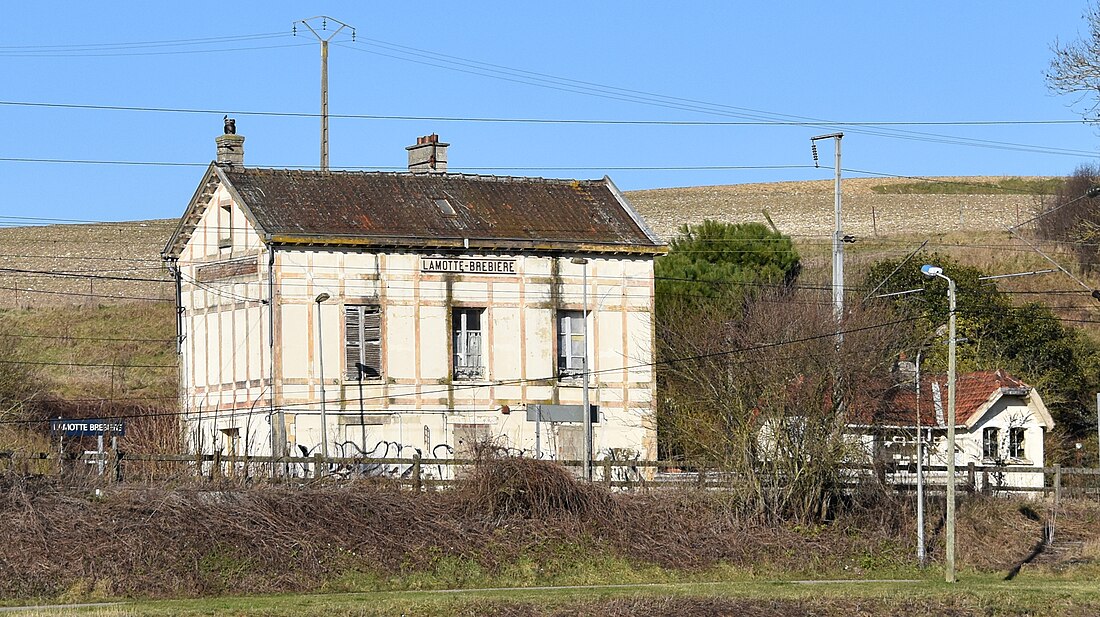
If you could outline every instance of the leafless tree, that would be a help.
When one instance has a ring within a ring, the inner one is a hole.
[[[1054,55],[1046,75],[1047,83],[1051,90],[1063,94],[1077,94],[1092,101],[1086,118],[1092,121],[1097,121],[1096,111],[1100,101],[1100,7],[1090,3],[1082,16],[1087,26],[1087,32],[1081,39],[1065,44],[1056,40],[1051,48]]]
[[[1095,187],[1100,179],[1100,167],[1094,164],[1080,166],[1063,182],[1057,193],[1048,199],[1046,206],[1034,222],[1040,237],[1058,242],[1073,253],[1083,270],[1090,271],[1100,251],[1100,195],[1096,195]]]
[[[658,340],[664,365],[658,428],[668,455],[678,455],[725,471],[744,494],[746,506],[762,517],[825,518],[842,482],[840,464],[859,457],[848,426],[861,421],[873,410],[876,388],[887,387],[896,354],[908,332],[904,324],[882,311],[856,307],[844,317],[842,342],[838,345],[832,304],[818,292],[803,291],[761,296],[734,315],[711,309],[667,321]]]

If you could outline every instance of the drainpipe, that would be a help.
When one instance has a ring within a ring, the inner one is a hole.
[[[183,348],[185,336],[183,318],[184,309],[182,303],[182,274],[178,262],[178,258],[172,257],[165,257],[169,271],[174,278],[176,313],[176,334],[178,375],[179,381],[178,389],[179,409],[184,419],[189,417],[187,390],[187,373],[183,355]]]
[[[269,377],[270,381],[269,396],[269,410],[268,417],[271,440],[271,453],[273,457],[286,455],[284,448],[286,442],[283,432],[285,428],[285,421],[281,409],[276,415],[275,400],[278,392],[275,382],[275,339],[274,335],[275,279],[274,271],[275,265],[275,247],[268,236],[266,239],[268,248],[268,296],[267,300],[269,323]]]

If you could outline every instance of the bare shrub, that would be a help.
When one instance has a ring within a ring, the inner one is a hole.
[[[666,368],[659,410],[659,433],[665,441],[666,453],[732,473],[732,490],[739,490],[758,515],[768,519],[791,517],[801,520],[822,520],[828,516],[830,507],[842,493],[841,463],[858,460],[861,454],[847,427],[865,418],[876,395],[887,385],[895,354],[908,331],[898,319],[884,310],[853,307],[842,322],[843,344],[835,335],[837,326],[829,300],[819,292],[797,291],[760,296],[738,312],[715,309],[668,321],[659,343]]]
[[[541,519],[566,515],[585,517],[607,516],[615,507],[607,491],[599,487],[578,481],[570,471],[555,462],[510,456],[502,456],[489,449],[481,449],[474,471],[461,482],[458,493],[469,512],[483,514],[496,519],[512,517]]]
[[[1035,224],[1040,237],[1057,242],[1073,253],[1082,269],[1090,273],[1100,254],[1100,206],[1100,196],[1091,192],[1100,179],[1100,166],[1092,164],[1078,167],[1065,181],[1054,196],[1048,200]]]

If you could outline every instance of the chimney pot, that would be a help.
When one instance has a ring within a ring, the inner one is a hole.
[[[438,134],[434,134],[418,137],[415,145],[406,147],[408,154],[408,172],[413,173],[447,173],[447,149],[450,144],[440,142]]]

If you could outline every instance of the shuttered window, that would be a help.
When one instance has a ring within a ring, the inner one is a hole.
[[[346,365],[345,376],[346,380],[377,379],[382,376],[381,345],[381,318],[380,307],[373,305],[345,305],[345,347]]]

